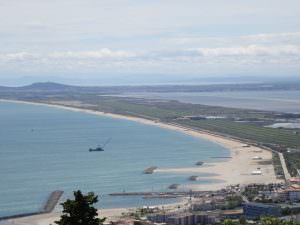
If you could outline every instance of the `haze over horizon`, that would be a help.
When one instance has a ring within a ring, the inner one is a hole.
[[[300,32],[299,1],[293,0],[282,1],[276,0],[244,1],[230,0],[196,1],[198,0],[184,1],[173,0],[157,1],[112,0],[108,1],[83,0],[38,1],[34,0],[20,1],[13,0],[0,2],[0,85],[22,85],[40,81],[48,81],[87,85],[176,83],[211,82],[217,77],[231,80],[236,78],[254,81],[258,78],[262,80],[283,79],[287,77],[299,78],[300,60]]]

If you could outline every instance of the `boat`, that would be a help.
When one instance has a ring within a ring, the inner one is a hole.
[[[100,151],[104,151],[104,149],[100,146],[99,146],[95,148],[89,148],[89,152]]]
[[[194,164],[197,166],[202,166],[204,163],[205,162],[199,161]]]
[[[104,151],[104,147],[110,142],[111,138],[110,138],[101,146],[99,145],[95,148],[89,148],[89,152],[97,152]]]

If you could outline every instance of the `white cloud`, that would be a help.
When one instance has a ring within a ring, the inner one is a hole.
[[[114,51],[107,48],[103,48],[103,49],[92,51],[76,51],[78,52],[73,51],[59,52],[50,53],[48,56],[49,58],[58,59],[103,59],[107,58],[112,59],[117,58],[121,59],[122,58],[129,58],[134,57],[137,55],[135,53],[121,50]]]
[[[40,54],[36,54],[25,52],[14,52],[12,53],[0,53],[0,62],[18,61],[24,61],[33,59],[41,57],[38,55]]]
[[[221,36],[222,37],[216,36],[209,36],[209,37],[198,35],[183,35],[162,39],[162,43],[172,45],[186,46],[193,47],[197,46],[206,47],[208,46],[213,47],[227,47],[239,45],[243,46],[252,45],[268,45],[272,46],[277,45],[300,45],[300,32],[288,32],[286,33],[259,33],[251,35],[247,35]]]
[[[296,45],[281,45],[277,46],[261,45],[250,45],[246,46],[240,46],[209,48],[194,48],[157,51],[145,51],[142,53],[137,53],[132,51],[116,50],[105,48],[99,50],[83,51],[69,51],[51,52],[43,54],[23,52],[7,53],[0,54],[0,64],[4,67],[16,67],[36,69],[64,70],[92,70],[96,71],[103,70],[109,70],[114,71],[118,69],[124,69],[129,71],[142,70],[151,70],[159,68],[162,70],[169,68],[175,70],[182,70],[187,67],[194,68],[194,67],[211,65],[224,66],[234,68],[239,65],[255,66],[260,65],[271,65],[275,66],[279,65],[288,67],[296,65],[300,63],[300,46]]]
[[[201,1],[197,0],[184,1],[178,0],[154,0],[150,1],[120,0],[101,1],[97,0],[50,0],[42,1],[32,0],[20,1],[12,0],[10,1],[0,1],[0,76],[8,71],[16,74],[24,69],[34,71],[37,75],[41,71],[56,71],[73,70],[79,73],[87,69],[93,72],[108,70],[112,73],[125,70],[129,72],[141,71],[146,73],[167,71],[184,73],[187,71],[196,73],[200,70],[204,73],[219,69],[219,73],[231,73],[239,65],[246,65],[241,72],[254,69],[258,71],[271,68],[275,68],[280,64],[283,71],[294,65],[299,72],[300,21],[299,12],[300,4],[299,0],[286,0],[283,5],[281,0],[254,0],[250,1],[222,0]]]
[[[293,45],[277,46],[265,46],[251,45],[249,46],[232,47],[220,48],[203,48],[189,49],[189,51],[194,52],[200,55],[200,56],[209,57],[231,56],[241,56],[239,57],[248,56],[270,56],[270,57],[274,56],[278,57],[289,56],[300,56],[300,47],[298,46]]]
[[[300,32],[287,32],[283,33],[266,33],[251,35],[247,35],[241,36],[241,39],[253,41],[272,41],[272,42],[276,40],[284,41],[288,40],[297,40],[299,41],[300,36]]]

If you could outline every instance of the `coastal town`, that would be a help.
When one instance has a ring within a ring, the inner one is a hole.
[[[113,196],[122,195],[129,197],[138,195],[149,198],[180,198],[179,202],[174,204],[158,206],[145,206],[137,208],[121,209],[105,209],[99,211],[99,215],[107,217],[106,224],[129,224],[142,224],[149,225],[153,224],[184,225],[211,224],[222,224],[225,220],[239,221],[242,219],[251,224],[255,224],[262,217],[269,216],[278,218],[284,221],[290,221],[299,222],[300,218],[300,177],[293,177],[280,183],[237,185],[232,185],[222,189],[214,191],[192,191],[186,192],[182,191],[164,192],[119,193],[112,193]],[[8,221],[20,224],[46,224],[46,221],[52,221],[58,218],[59,213],[51,213],[47,212],[46,214],[27,216],[23,218],[13,218]]]

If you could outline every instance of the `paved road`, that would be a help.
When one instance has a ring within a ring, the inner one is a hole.
[[[279,155],[279,156],[283,170],[286,181],[287,180],[290,178],[291,178],[291,176],[287,168],[286,163],[284,157],[282,153],[278,153]]]

